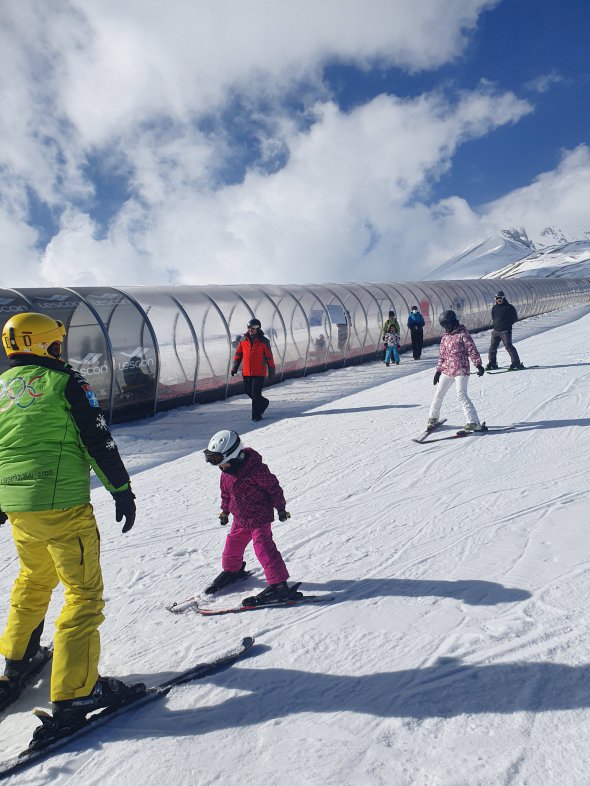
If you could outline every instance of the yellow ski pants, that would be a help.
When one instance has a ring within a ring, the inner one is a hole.
[[[51,702],[86,696],[91,692],[98,678],[98,665],[100,650],[100,637],[97,629],[104,619],[103,583],[100,565],[100,539],[92,506],[85,504],[62,510],[27,512],[12,512],[8,514],[20,564],[20,572],[12,589],[7,624],[0,640],[0,652],[5,658],[18,660],[23,657],[31,635],[46,615],[53,589],[61,582],[64,588],[65,603],[56,622],[51,680]]]

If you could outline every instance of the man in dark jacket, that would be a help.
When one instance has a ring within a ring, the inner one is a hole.
[[[269,404],[269,400],[262,396],[262,390],[268,368],[268,375],[272,378],[275,373],[275,366],[270,343],[261,329],[261,324],[258,319],[254,318],[248,322],[247,332],[236,348],[231,371],[232,377],[237,374],[240,365],[243,361],[243,375],[245,391],[252,401],[252,420],[256,422],[260,421]]]
[[[489,348],[487,370],[497,369],[497,350],[501,341],[510,356],[511,362],[510,369],[515,370],[523,368],[523,365],[515,348],[512,343],[512,326],[518,319],[517,312],[513,305],[508,302],[504,296],[503,291],[498,291],[495,300],[495,304],[492,308],[492,317],[493,327],[490,346]]]

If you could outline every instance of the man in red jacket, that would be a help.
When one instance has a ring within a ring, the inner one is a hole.
[[[248,322],[247,332],[237,347],[234,357],[231,375],[235,377],[242,362],[243,366],[242,372],[244,381],[245,391],[252,401],[252,420],[256,422],[262,420],[262,415],[269,405],[269,400],[262,396],[262,390],[267,371],[271,379],[275,373],[275,366],[270,343],[261,329],[261,324],[258,319],[254,318]]]

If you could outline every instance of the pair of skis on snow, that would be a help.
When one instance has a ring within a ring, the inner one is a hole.
[[[298,589],[302,582],[298,582],[290,587],[291,594],[288,598],[262,603],[248,604],[244,602],[240,605],[230,606],[218,608],[201,606],[201,600],[199,596],[194,596],[186,600],[172,603],[164,608],[175,614],[182,614],[188,611],[192,611],[197,614],[206,617],[240,613],[262,609],[277,607],[288,607],[307,604],[327,602],[334,600],[332,596],[303,595]],[[246,578],[252,572],[247,572],[242,578]]]
[[[446,422],[446,419],[440,419],[434,426],[427,428],[425,432],[419,437],[411,440],[418,444],[430,444],[441,441],[458,439],[474,435],[480,435],[492,431],[496,433],[499,432],[512,430],[515,426],[508,426],[504,427],[500,426],[487,426],[483,422],[484,429],[480,431],[475,431],[459,430],[452,434],[443,436],[438,436],[433,439],[430,438],[431,434]]]
[[[204,678],[232,665],[244,656],[253,646],[255,638],[245,637],[239,645],[230,649],[223,654],[211,660],[199,663],[152,687],[132,692],[119,704],[102,709],[91,715],[78,724],[65,728],[57,729],[50,713],[40,710],[34,712],[42,722],[42,735],[31,741],[29,747],[13,758],[0,764],[0,781],[31,764],[49,756],[74,740],[118,717],[130,709],[139,708],[156,699],[163,698],[175,687]],[[48,658],[31,677],[28,684],[32,682],[34,677],[39,675],[43,665],[48,662]],[[13,701],[18,697],[14,694]]]

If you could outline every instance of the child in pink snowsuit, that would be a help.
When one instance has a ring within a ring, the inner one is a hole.
[[[244,569],[243,557],[247,545],[252,541],[255,554],[263,569],[269,586],[265,591],[265,597],[288,592],[286,581],[289,574],[283,559],[273,539],[272,524],[275,508],[280,521],[286,521],[291,515],[285,510],[286,504],[284,494],[277,478],[263,462],[260,454],[253,449],[244,447],[239,437],[234,431],[220,432],[212,438],[209,449],[205,453],[208,461],[220,467],[221,512],[219,517],[222,524],[227,524],[230,512],[233,516],[232,527],[227,536],[222,557],[222,574],[215,580],[221,588],[239,577]],[[215,460],[216,455],[220,457],[219,461]]]

